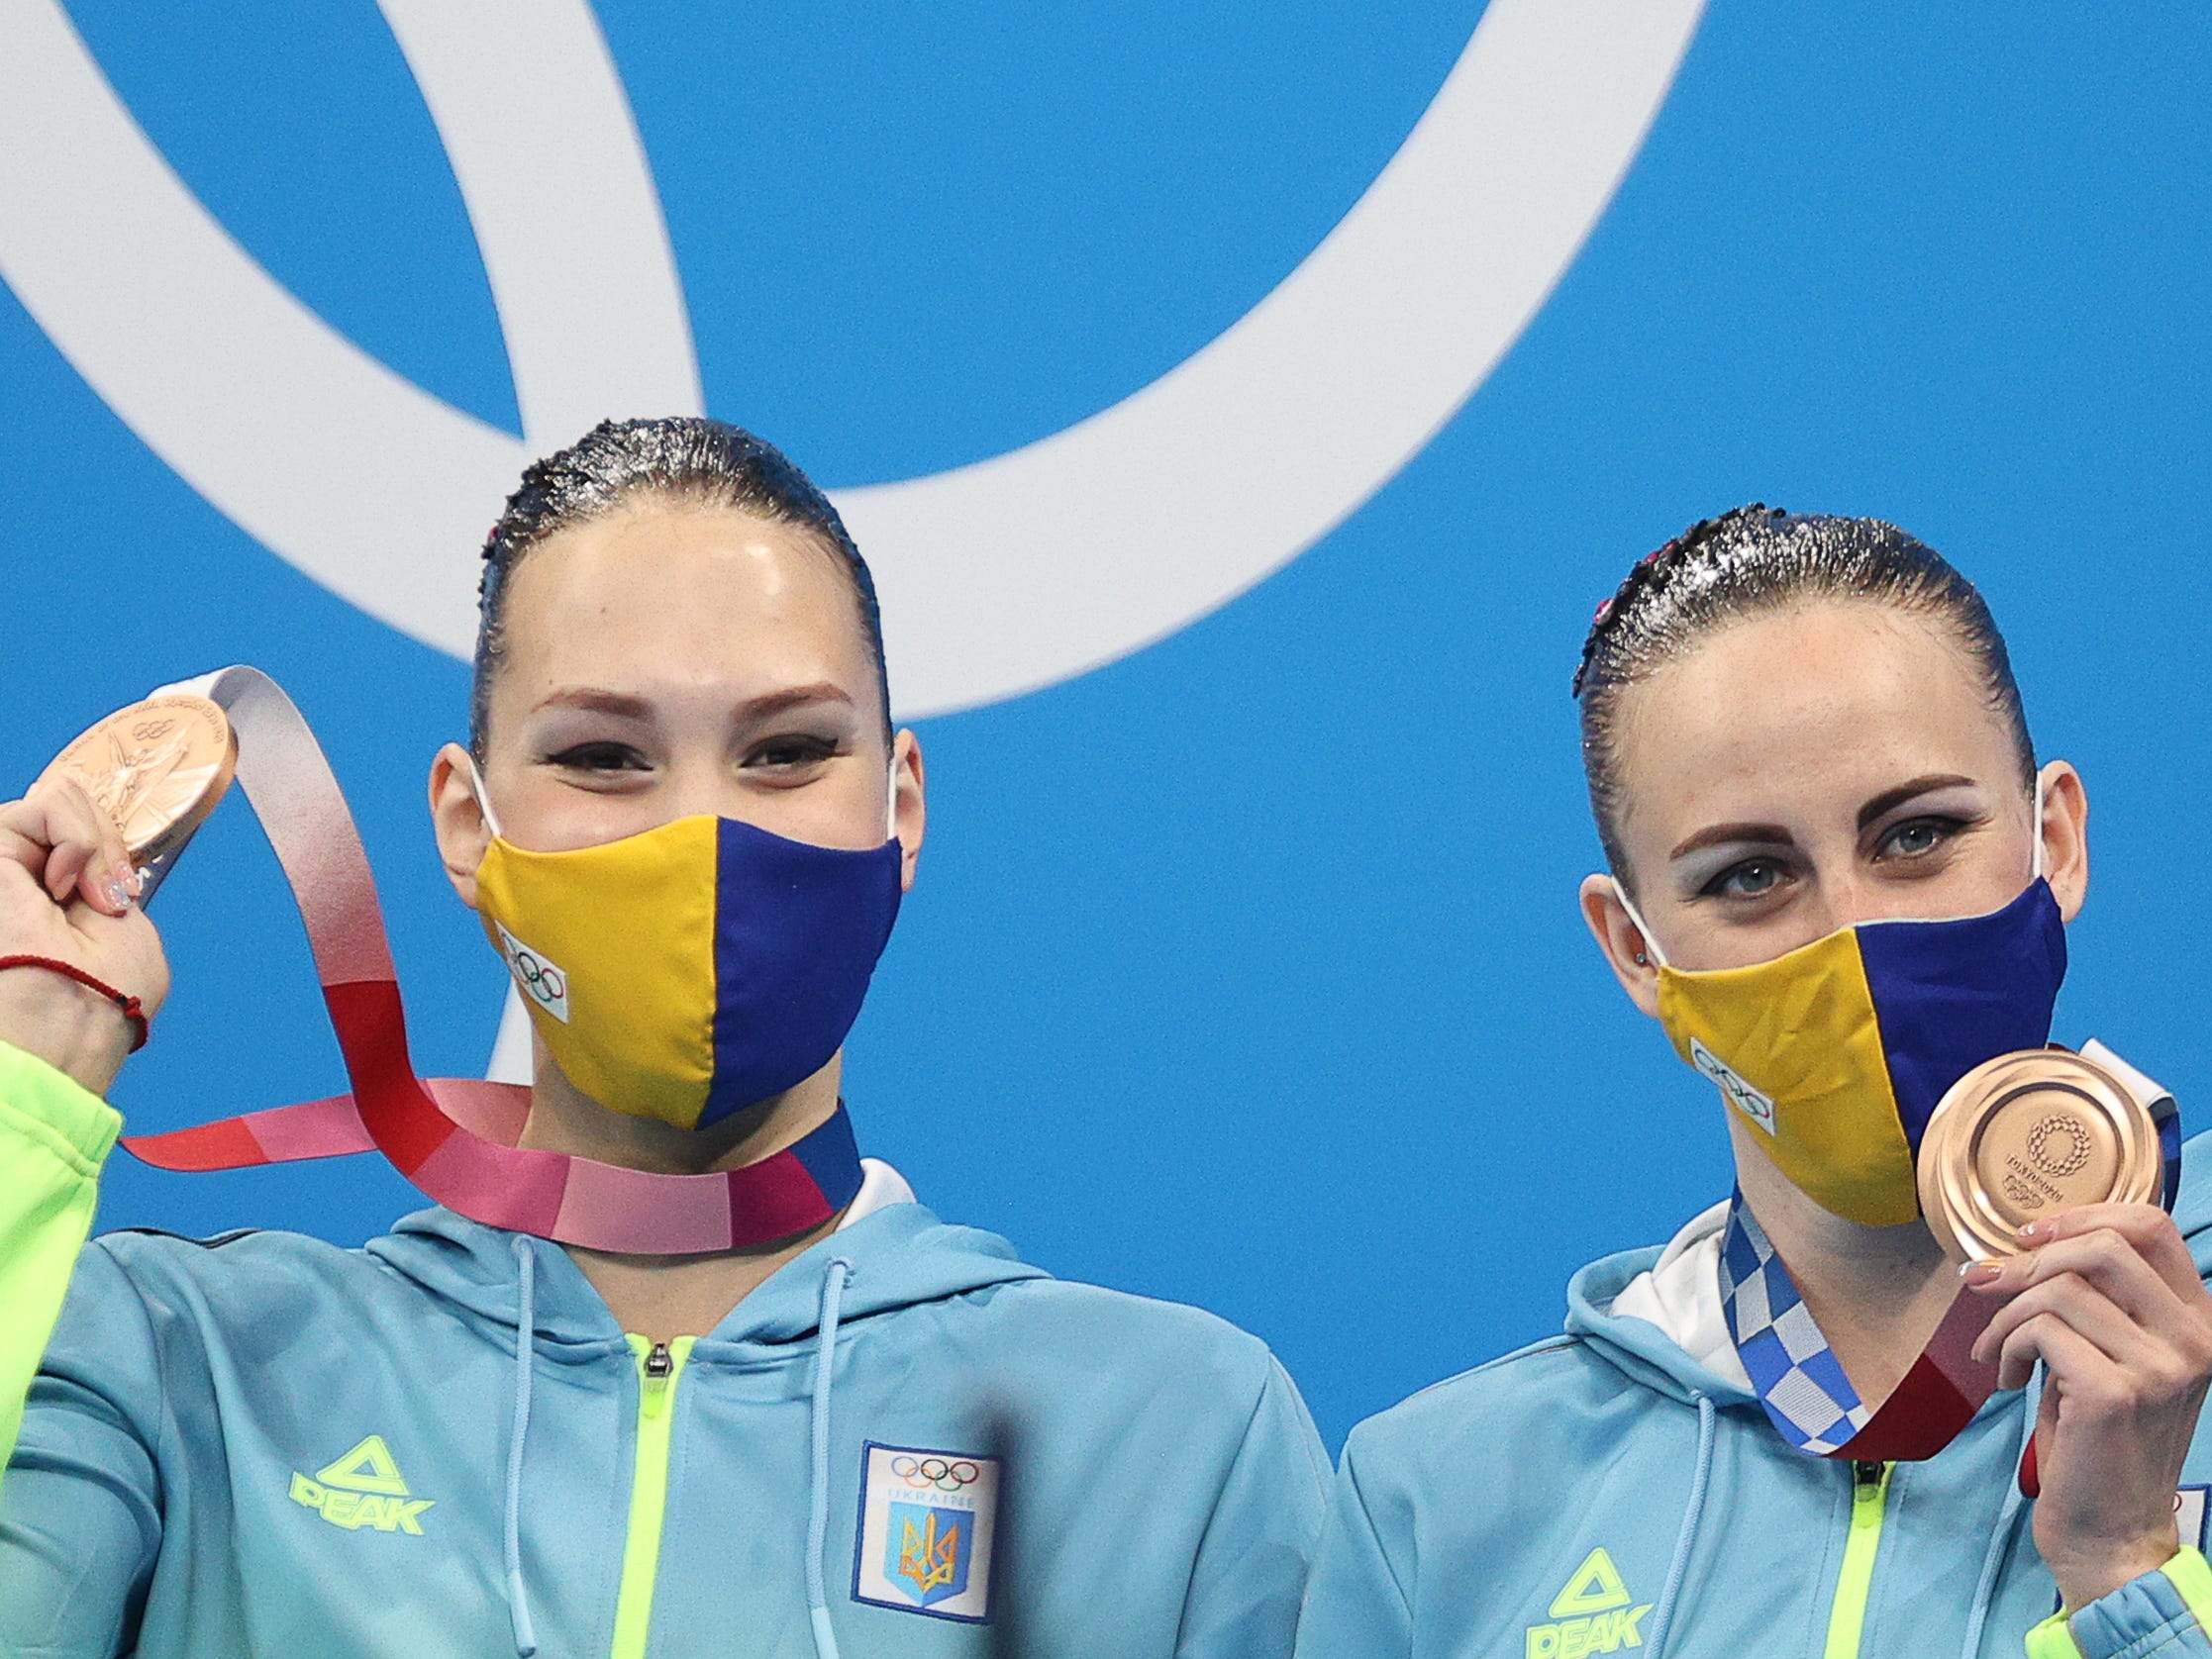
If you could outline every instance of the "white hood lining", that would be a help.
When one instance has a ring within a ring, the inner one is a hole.
[[[908,1182],[889,1164],[873,1158],[862,1158],[863,1181],[860,1188],[835,1229],[841,1231],[880,1210],[899,1204],[916,1203],[916,1195]]]
[[[1694,1218],[1675,1234],[1652,1268],[1637,1276],[1616,1296],[1607,1311],[1614,1316],[1640,1318],[1657,1327],[1693,1361],[1719,1377],[1751,1392],[1754,1388],[1730,1335],[1722,1307],[1720,1260],[1729,1207],[1725,1200]]]

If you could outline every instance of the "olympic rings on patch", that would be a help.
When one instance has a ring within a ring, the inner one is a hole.
[[[977,1480],[982,1472],[976,1463],[966,1459],[948,1459],[935,1456],[919,1458],[902,1455],[892,1459],[891,1472],[911,1489],[932,1488],[946,1492],[955,1492]]]
[[[519,944],[513,951],[511,961],[518,979],[529,994],[543,1002],[557,1003],[565,998],[565,980],[560,971]]]

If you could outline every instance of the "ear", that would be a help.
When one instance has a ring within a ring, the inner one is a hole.
[[[2089,871],[2086,835],[2088,811],[2085,789],[2077,770],[2061,759],[2045,765],[2040,774],[2043,785],[2043,812],[2038,830],[2042,838],[2043,869],[2065,922],[2072,923],[2085,902]]]
[[[435,836],[448,877],[464,905],[475,910],[477,902],[476,872],[490,843],[491,833],[471,783],[472,769],[467,751],[454,742],[442,746],[434,760],[429,777],[429,803]]]
[[[1585,877],[1579,889],[1579,904],[1585,923],[1621,985],[1639,1009],[1649,1017],[1658,1018],[1658,967],[1642,932],[1629,914],[1610,875],[1594,874]]]
[[[900,730],[894,738],[892,771],[894,794],[891,828],[902,847],[901,892],[910,892],[914,884],[920,853],[925,834],[927,815],[924,760],[918,739],[911,730]]]

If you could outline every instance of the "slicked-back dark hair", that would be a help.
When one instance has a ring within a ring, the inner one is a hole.
[[[738,427],[700,416],[602,422],[577,442],[529,466],[485,541],[470,712],[470,747],[480,762],[484,757],[490,687],[505,657],[507,596],[514,569],[530,550],[554,535],[647,501],[731,510],[806,530],[838,561],[854,592],[859,622],[876,673],[885,731],[890,732],[890,713],[878,602],[870,572],[833,505],[778,448]]]
[[[1868,602],[1927,619],[1951,635],[1979,679],[1988,705],[2007,726],[2016,747],[2023,786],[2032,791],[2036,769],[2033,745],[2004,640],[1980,592],[1935,550],[1892,525],[1873,519],[1795,515],[1756,503],[1697,524],[1638,563],[1592,621],[1572,684],[1579,705],[1582,754],[1593,814],[1612,873],[1626,884],[1630,874],[1618,831],[1620,801],[1619,720],[1622,694],[1662,666],[1686,656],[1715,634],[1738,621],[1826,601]]]

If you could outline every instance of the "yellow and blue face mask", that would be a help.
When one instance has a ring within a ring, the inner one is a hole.
[[[1975,1066],[2000,1054],[2046,1045],[2066,961],[2063,922],[2049,884],[2038,874],[2020,896],[1996,912],[1959,920],[1870,922],[1851,926],[1765,963],[1743,968],[1688,971],[1666,965],[1638,918],[1659,967],[1659,1017],[1681,1058],[1717,1084],[1780,1171],[1825,1210],[1867,1225],[1900,1225],[1920,1217],[1914,1162],[1930,1116],[1947,1090]]]
[[[897,838],[860,852],[790,840],[740,821],[696,815],[606,844],[549,853],[523,849],[495,834],[476,875],[480,920],[526,999],[537,1031],[567,1080],[614,1111],[690,1129],[707,1127],[813,1075],[839,1050],[855,1019],[900,906],[902,856]]]

